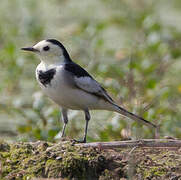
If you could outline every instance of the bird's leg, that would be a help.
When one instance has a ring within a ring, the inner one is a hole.
[[[62,119],[64,123],[63,127],[62,132],[61,138],[63,138],[65,133],[66,126],[68,122],[67,109],[62,109]]]
[[[85,143],[86,141],[87,134],[89,119],[90,121],[90,114],[88,110],[85,110],[85,116],[86,124],[84,134],[83,142]]]
[[[87,135],[88,125],[90,118],[90,114],[88,110],[89,109],[85,110],[84,109],[86,123],[84,134],[84,136],[83,140],[76,140],[74,139],[75,142],[82,143],[86,143],[86,139]]]

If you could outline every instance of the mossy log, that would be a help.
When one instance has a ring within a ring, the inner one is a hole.
[[[181,141],[161,140],[157,141],[157,146],[155,147],[152,139],[152,146],[146,141],[135,141],[135,146],[133,142],[134,141],[102,143],[98,143],[74,144],[73,142],[63,141],[56,144],[47,142],[42,142],[40,141],[32,143],[33,142],[12,143],[0,142],[0,179],[7,179],[11,180],[20,179],[53,178],[65,179],[88,179],[92,180],[97,179],[101,180],[120,179],[171,179],[176,180],[181,178]],[[132,144],[129,146],[121,146],[121,144]],[[165,143],[168,143],[168,147],[166,147]],[[111,147],[111,143],[115,145]],[[158,141],[160,145],[158,147]],[[175,147],[173,142],[175,142]],[[116,144],[120,146],[115,146]]]

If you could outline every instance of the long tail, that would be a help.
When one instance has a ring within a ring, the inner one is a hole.
[[[143,123],[148,126],[155,128],[156,128],[158,127],[154,124],[148,121],[143,118],[132,113],[123,108],[122,108],[119,106],[115,104],[114,104],[116,107],[116,112],[117,112],[123,115],[124,116],[125,116],[133,120]]]

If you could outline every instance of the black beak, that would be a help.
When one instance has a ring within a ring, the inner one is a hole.
[[[25,48],[21,48],[21,50],[34,52],[38,52],[38,50],[32,47],[27,47]]]

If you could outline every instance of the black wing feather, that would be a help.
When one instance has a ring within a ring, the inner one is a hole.
[[[79,77],[86,77],[87,76],[92,78],[86,70],[85,70],[80,66],[79,65],[72,62],[73,63],[66,63],[65,66],[65,70],[66,70],[72,73],[74,76]]]
[[[112,103],[114,102],[112,98],[111,98],[103,87],[95,80],[93,78],[89,73],[80,66],[78,64],[71,62],[73,63],[69,63],[65,64],[65,70],[71,72],[76,78],[87,77],[91,78],[94,83],[94,86],[96,82],[97,86],[97,89],[96,87],[94,91],[91,90],[90,92],[87,88],[83,88],[83,86],[77,85],[79,84],[75,82],[76,87],[80,88],[81,89],[98,97],[103,98],[103,99]]]

